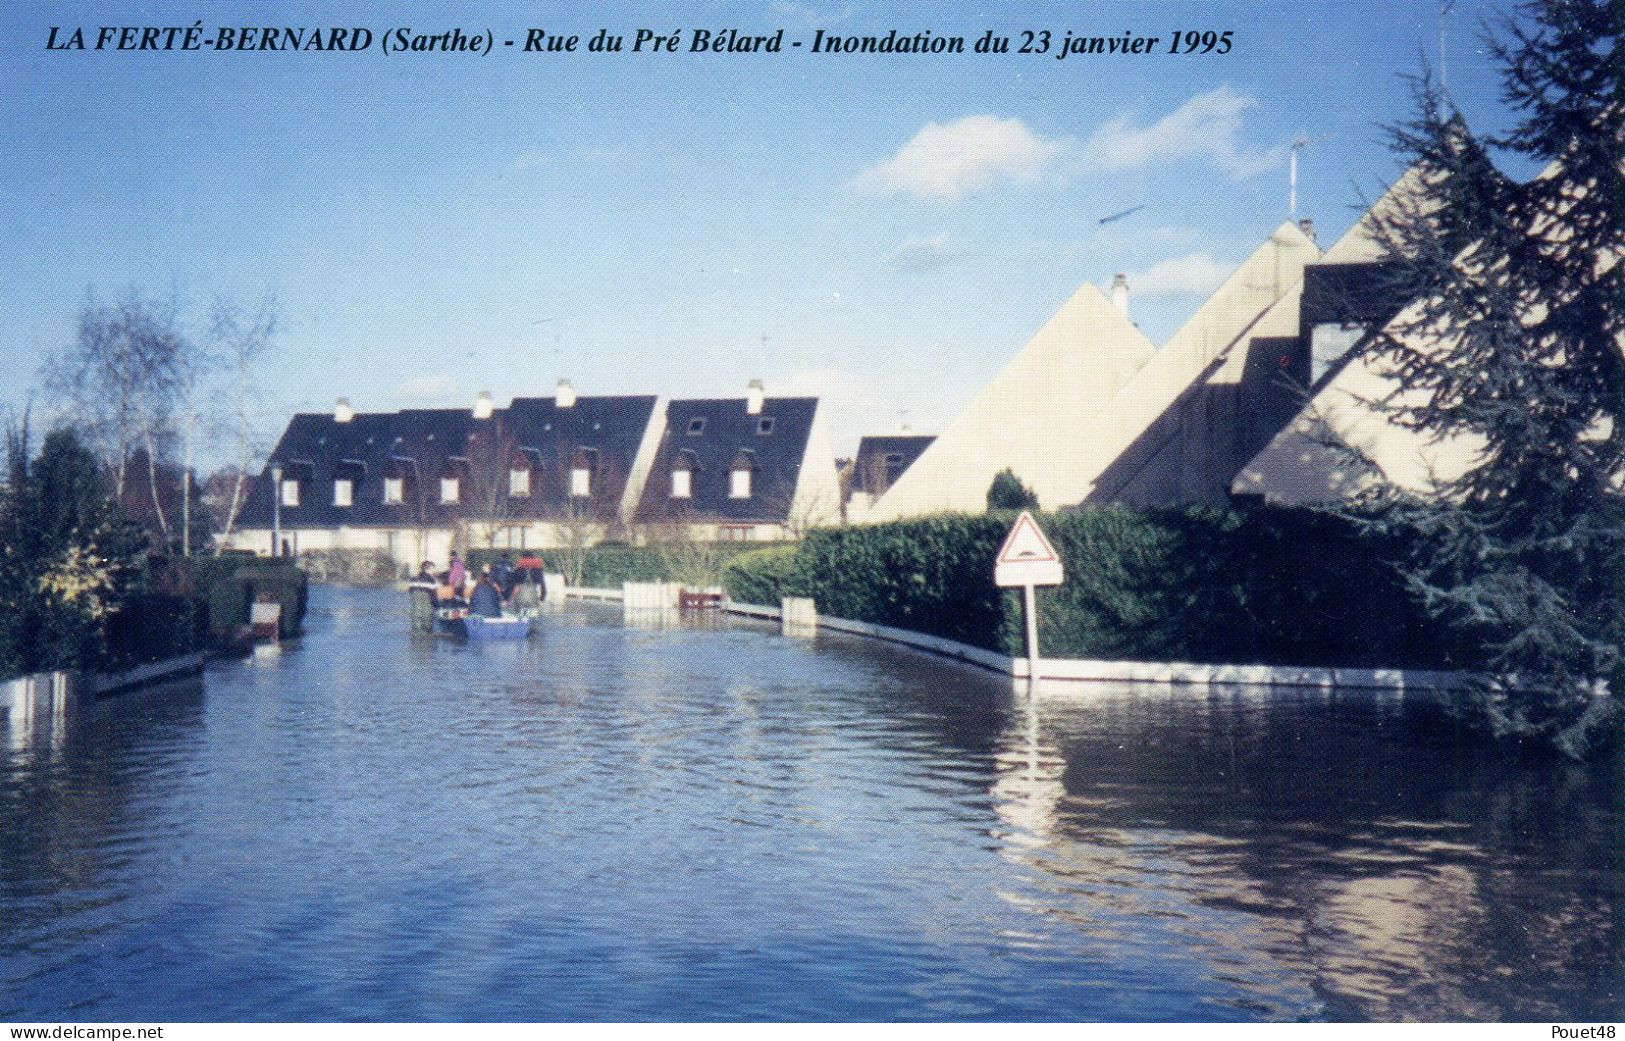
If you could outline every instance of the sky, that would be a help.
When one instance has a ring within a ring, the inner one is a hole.
[[[508,398],[549,394],[562,376],[581,393],[737,397],[754,377],[772,394],[823,395],[840,453],[867,432],[938,432],[1080,286],[1128,273],[1135,321],[1161,344],[1288,215],[1288,145],[1303,134],[1297,204],[1328,246],[1399,172],[1380,127],[1412,111],[1405,75],[1438,63],[1439,7],[1415,0],[1020,4],[819,2],[608,4],[303,4],[270,0],[224,17],[225,4],[6,4],[0,21],[0,408],[38,402],[45,360],[69,344],[86,299],[172,295],[198,317],[218,298],[250,305],[274,295],[281,328],[259,378],[262,433],[272,440],[293,411],[326,411],[341,394],[363,411],[470,404],[481,389]],[[46,50],[51,26],[93,40],[100,26],[187,26],[200,19],[208,37],[220,26],[369,27],[375,40],[359,53]],[[1457,0],[1447,20],[1446,77],[1458,107],[1480,131],[1510,122],[1478,24],[1505,4]],[[1001,35],[1052,33],[1048,54],[808,54],[817,29],[829,34]],[[383,53],[380,38],[398,28],[434,33],[493,34],[492,54]],[[690,53],[694,29],[785,34],[782,53]],[[1064,34],[1158,36],[1154,54],[1055,56]],[[588,53],[584,46],[601,28],[630,40],[639,28],[683,35],[678,53]],[[1166,54],[1173,31],[1231,32],[1230,53]],[[575,53],[525,53],[531,29],[581,40]]]

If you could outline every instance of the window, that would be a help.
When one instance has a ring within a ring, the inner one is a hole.
[[[384,480],[383,500],[385,504],[401,504],[404,500],[404,479],[399,477],[391,477]]]
[[[751,482],[752,472],[749,468],[739,467],[730,472],[730,498],[747,498],[751,497]]]
[[[354,481],[349,479],[338,478],[334,482],[334,491],[333,504],[337,507],[352,507],[353,501]]]
[[[459,479],[454,477],[443,477],[440,481],[440,499],[443,504],[450,504],[457,503],[459,499],[460,487]]]
[[[883,456],[884,464],[888,467],[896,467],[901,466],[904,457],[899,453],[888,453]]]
[[[528,498],[531,493],[531,472],[527,469],[515,468],[510,470],[509,481],[509,496],[513,498]]]
[[[752,534],[752,525],[722,525],[719,529],[720,539],[726,541],[750,541]]]
[[[691,436],[698,436],[703,434],[707,420],[703,417],[691,418],[687,426],[687,434]]]
[[[686,499],[692,497],[692,472],[687,469],[678,469],[672,471],[671,497]]]
[[[285,507],[298,507],[300,502],[300,488],[298,479],[286,479],[282,481],[281,492],[281,505]]]
[[[771,417],[760,417],[757,423],[757,435],[770,435],[774,428],[774,419]]]
[[[577,466],[571,469],[570,494],[574,497],[589,497],[591,493],[591,472],[586,466]]]

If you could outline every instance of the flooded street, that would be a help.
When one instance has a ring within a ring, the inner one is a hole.
[[[1585,767],[1494,759],[1453,742],[1448,726],[1392,697],[1346,693],[1099,687],[1030,705],[996,678],[899,649],[830,634],[798,641],[756,624],[705,618],[677,628],[624,626],[618,608],[576,604],[552,614],[531,642],[473,645],[409,635],[400,593],[315,587],[302,641],[210,669],[202,685],[141,692],[92,706],[56,727],[8,727],[0,777],[0,1018],[25,1020],[1086,1019],[1614,1019],[1625,1017],[1625,826],[1618,761]]]

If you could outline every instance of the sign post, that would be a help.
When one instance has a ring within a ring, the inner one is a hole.
[[[1058,555],[1029,512],[1023,511],[1008,534],[996,558],[994,572],[995,586],[1002,588],[1023,587],[1024,603],[1026,642],[1030,690],[1036,688],[1039,657],[1035,587],[1040,586],[1057,586],[1063,582],[1063,569]]]

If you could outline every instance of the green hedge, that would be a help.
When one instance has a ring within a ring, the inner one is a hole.
[[[209,635],[209,613],[205,602],[195,597],[156,593],[138,593],[126,597],[120,602],[119,610],[108,618],[106,626],[106,651],[100,667],[109,671],[125,670],[139,665],[206,649]]]
[[[165,584],[173,592],[198,596],[207,604],[209,628],[217,633],[250,624],[250,603],[261,594],[282,604],[281,634],[285,639],[300,632],[308,598],[308,577],[289,559],[258,557],[250,553],[230,552],[217,556],[201,556],[162,562],[167,575],[179,574],[179,581],[171,577]]]
[[[667,547],[657,545],[635,546],[624,543],[605,543],[585,550],[581,584],[586,587],[619,588],[623,582],[683,581],[682,572],[695,570],[696,555],[703,555],[708,563],[713,561],[718,581],[731,560],[764,547],[764,543],[722,542],[707,544],[684,544]],[[526,551],[476,548],[466,554],[467,565],[477,573],[479,568],[497,561],[505,551],[513,561],[525,553],[538,553],[549,565],[549,570],[558,570],[547,549]]]
[[[723,571],[723,585],[732,599],[738,602],[778,607],[782,596],[799,595],[793,588],[800,561],[797,546],[775,546],[751,551],[738,555],[726,565]]]
[[[1455,645],[1406,593],[1399,578],[1383,561],[1383,547],[1361,539],[1343,522],[1311,512],[1268,508],[1234,509],[1133,510],[1112,507],[1044,517],[1042,523],[1066,566],[1066,584],[1039,592],[1041,644],[1045,655],[1109,659],[1354,667],[1458,667],[1473,661],[1473,649]],[[795,552],[742,556],[727,569],[725,585],[736,600],[774,605],[785,595],[812,596],[822,613],[923,632],[1015,655],[1024,653],[1020,593],[995,589],[992,562],[1012,520],[1011,516],[942,516],[899,523],[814,531]]]

